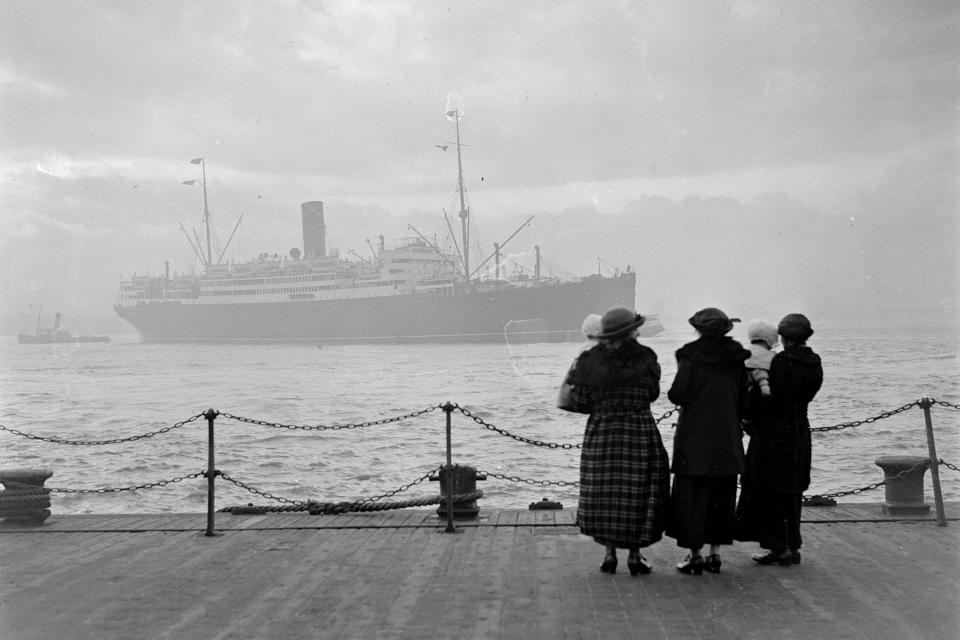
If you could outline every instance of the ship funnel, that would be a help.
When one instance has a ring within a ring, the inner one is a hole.
[[[54,331],[59,330],[61,326],[61,313],[57,312],[55,315],[54,324]]]
[[[325,227],[323,213],[323,201],[310,201],[301,204],[304,253],[304,258],[326,256],[325,237]]]

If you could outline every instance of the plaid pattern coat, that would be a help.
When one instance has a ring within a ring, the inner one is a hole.
[[[653,351],[629,340],[625,353],[605,353],[603,344],[587,352],[613,366],[607,369],[598,384],[583,384],[588,381],[598,382],[597,377],[584,374],[575,362],[568,379],[574,386],[570,396],[577,410],[590,414],[584,436],[580,466],[580,491],[577,520],[581,533],[604,545],[624,548],[649,546],[662,538],[670,493],[669,460],[649,405],[659,394],[660,368]],[[610,370],[625,372],[620,380],[610,380]]]

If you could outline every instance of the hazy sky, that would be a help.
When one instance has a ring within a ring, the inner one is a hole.
[[[201,224],[202,192],[181,182],[201,176],[190,158],[205,156],[210,206],[222,245],[240,214],[244,218],[226,256],[239,261],[300,246],[300,202],[324,200],[330,246],[369,255],[367,242],[413,235],[408,222],[427,235],[444,233],[443,212],[456,213],[456,154],[436,148],[455,139],[454,125],[443,116],[450,104],[463,108],[464,169],[476,235],[487,253],[532,214],[535,220],[505,248],[519,262],[532,266],[532,246],[539,244],[549,273],[570,275],[631,265],[639,270],[638,308],[676,318],[711,304],[737,315],[772,317],[799,309],[821,319],[914,310],[957,311],[960,292],[958,156],[960,141],[960,6],[955,2],[452,2],[188,1],[45,2],[5,0],[0,5],[0,173],[0,301],[4,315],[28,311],[30,304],[109,315],[120,280],[135,273],[161,273],[166,259],[178,273],[197,268],[183,231]]]

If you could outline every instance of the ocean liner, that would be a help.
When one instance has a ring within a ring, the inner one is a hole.
[[[313,201],[300,205],[304,247],[291,249],[288,255],[266,255],[245,263],[224,262],[215,256],[209,243],[210,217],[206,202],[205,165],[201,157],[191,162],[202,165],[206,248],[200,242],[201,235],[187,236],[205,268],[201,275],[169,275],[169,262],[163,276],[137,276],[122,282],[114,311],[138,331],[143,342],[297,342],[323,344],[358,343],[541,342],[582,340],[581,325],[586,316],[616,306],[635,308],[636,273],[630,268],[608,275],[594,274],[566,281],[541,274],[539,246],[532,271],[517,271],[509,276],[501,266],[503,243],[495,243],[493,253],[474,268],[470,261],[470,211],[465,201],[458,112],[446,114],[457,123],[458,189],[462,237],[445,250],[411,226],[417,237],[401,239],[388,248],[382,236],[372,259],[347,260],[327,248],[323,202]],[[662,329],[655,315],[640,329],[644,335],[654,335]]]

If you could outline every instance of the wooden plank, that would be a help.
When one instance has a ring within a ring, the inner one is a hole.
[[[756,545],[723,546],[724,566],[719,575],[683,576],[672,569],[681,552],[670,539],[643,551],[656,567],[652,575],[632,578],[623,567],[613,577],[597,571],[603,547],[580,535],[544,535],[547,526],[479,526],[449,535],[430,528],[400,527],[312,530],[279,527],[267,530],[235,529],[209,539],[200,532],[171,532],[158,518],[160,531],[140,533],[5,532],[0,537],[5,579],[0,582],[0,637],[29,640],[62,636],[73,639],[227,637],[237,640],[272,637],[294,640],[319,637],[412,638],[456,636],[468,638],[551,637],[737,638],[818,637],[877,640],[907,637],[956,637],[959,628],[955,600],[960,557],[949,551],[960,546],[960,528],[921,522],[804,523],[803,564],[798,567],[758,567],[748,559]],[[519,522],[519,510],[489,513],[495,523]],[[284,514],[278,522],[293,523],[311,520]],[[394,513],[383,524],[402,522]]]

